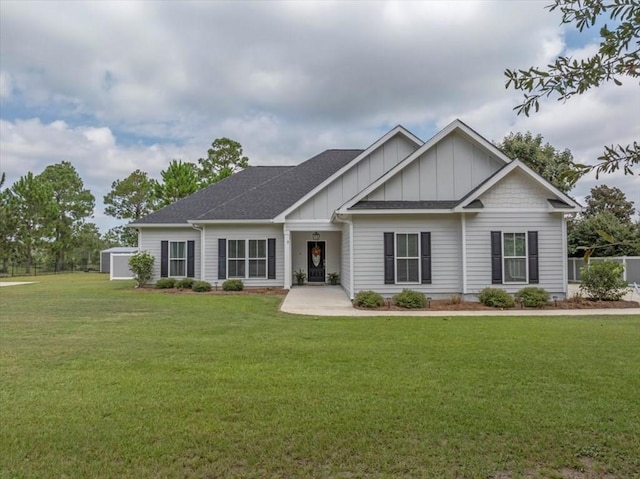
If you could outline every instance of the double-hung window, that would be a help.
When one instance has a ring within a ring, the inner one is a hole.
[[[228,245],[228,278],[245,278],[246,270],[245,240],[229,240]]]
[[[420,283],[419,238],[418,233],[398,233],[396,236],[396,283]]]
[[[228,278],[267,278],[267,242],[263,239],[252,239],[250,240],[228,240]]]
[[[504,283],[527,283],[527,233],[509,233],[503,232],[503,273]]]
[[[169,277],[185,277],[186,273],[187,251],[186,242],[182,241],[172,242],[169,243]]]
[[[248,246],[249,278],[266,278],[267,274],[267,263],[266,244],[266,240],[248,240]]]

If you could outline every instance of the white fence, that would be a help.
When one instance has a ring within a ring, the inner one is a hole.
[[[134,278],[134,274],[129,268],[129,259],[136,254],[134,253],[111,253],[110,258],[110,280],[126,280]]]
[[[588,263],[607,260],[622,263],[625,267],[624,272],[622,276],[625,281],[630,284],[636,283],[640,283],[640,256],[626,256],[622,257],[591,257]],[[581,281],[580,274],[580,270],[585,264],[583,258],[568,258],[568,281],[571,283],[578,283]]]

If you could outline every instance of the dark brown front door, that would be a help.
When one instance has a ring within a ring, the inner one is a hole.
[[[308,243],[308,282],[325,282],[325,241],[314,241]]]

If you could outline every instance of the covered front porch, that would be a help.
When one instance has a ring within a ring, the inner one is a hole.
[[[343,239],[342,226],[324,222],[321,224],[286,224],[284,232],[285,262],[284,268],[285,288],[289,289],[293,286],[299,284],[296,273],[304,273],[304,285],[318,285],[330,283],[330,275],[337,274],[342,279],[343,261]]]

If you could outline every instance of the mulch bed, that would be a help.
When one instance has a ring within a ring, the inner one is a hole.
[[[546,305],[539,308],[532,308],[516,306],[512,308],[506,308],[506,310],[518,310],[522,309],[526,310],[583,309],[617,309],[640,308],[639,302],[622,300],[618,301],[593,301],[585,299],[570,299],[568,300],[558,300],[557,303],[551,302]],[[378,308],[366,308],[356,307],[356,309],[366,310],[415,311],[464,311],[499,310],[502,308],[495,308],[484,305],[478,302],[469,302],[463,301],[459,303],[453,304],[448,300],[431,300],[430,307],[411,309],[399,307],[395,305],[385,306]]]
[[[167,294],[186,294],[209,295],[270,295],[285,296],[289,291],[282,288],[272,288],[268,287],[260,288],[248,288],[241,291],[223,291],[220,286],[217,291],[214,289],[209,292],[195,292],[189,289],[179,289],[175,288],[157,289],[152,285],[147,285],[140,289],[151,292]]]

